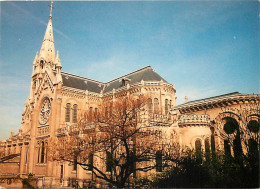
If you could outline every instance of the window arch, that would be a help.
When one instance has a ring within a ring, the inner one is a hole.
[[[154,113],[157,114],[159,113],[159,103],[158,98],[154,98]]]
[[[73,123],[76,123],[77,121],[77,111],[78,107],[77,104],[74,104],[73,107],[73,114],[72,112],[73,118],[72,116]]]
[[[235,132],[237,129],[238,131],[238,125],[237,121],[233,118],[229,117],[225,117],[227,118],[224,118],[225,122],[226,122],[223,127],[223,128],[226,133],[227,134],[231,134]]]
[[[165,113],[167,116],[168,112],[168,107],[169,109],[168,104],[168,99],[165,99]]]
[[[70,122],[70,114],[71,104],[69,103],[67,103],[66,106],[65,118],[65,122]]]
[[[226,122],[223,127],[224,131],[229,135],[230,134],[234,134],[233,146],[233,150],[235,158],[241,158],[242,156],[242,148],[240,136],[240,132],[239,125],[236,119],[235,119],[231,117],[225,117],[224,120]],[[226,145],[227,147],[225,148],[230,148],[230,146],[228,142]],[[229,147],[227,146],[228,144],[229,146]],[[229,153],[228,151],[227,153]]]

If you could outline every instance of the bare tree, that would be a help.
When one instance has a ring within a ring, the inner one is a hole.
[[[143,172],[149,171],[155,168],[157,171],[161,171],[163,164],[161,162],[169,157],[170,141],[162,140],[162,133],[157,130],[155,126],[150,123],[147,107],[147,99],[142,96],[134,97],[130,97],[124,96],[113,101],[103,102],[102,106],[98,111],[85,113],[75,127],[69,129],[51,142],[50,153],[52,160],[59,160],[73,162],[86,170],[91,170],[96,177],[102,179],[119,188],[124,187],[128,179],[135,177],[138,171]]]

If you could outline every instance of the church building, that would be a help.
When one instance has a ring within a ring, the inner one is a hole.
[[[189,102],[187,98],[185,103],[177,106],[175,93],[176,91],[174,84],[169,83],[157,73],[149,66],[140,69],[107,82],[102,82],[68,73],[62,71],[62,60],[60,57],[59,52],[55,50],[52,21],[52,5],[48,23],[39,53],[37,52],[32,64],[32,71],[29,97],[27,98],[22,116],[22,123],[18,134],[11,133],[10,139],[1,142],[0,149],[0,174],[17,174],[24,176],[31,174],[47,178],[53,178],[52,183],[56,179],[56,183],[62,182],[66,186],[70,178],[75,178],[81,180],[88,179],[83,169],[76,168],[69,164],[60,164],[52,162],[47,159],[49,140],[55,137],[65,128],[75,126],[82,111],[97,112],[104,102],[126,95],[131,95],[135,96],[141,94],[149,98],[151,112],[157,119],[158,124],[167,125],[167,131],[177,136],[178,140],[182,147],[198,148],[204,151],[211,150],[217,148],[223,148],[224,144],[219,138],[220,134],[217,129],[230,121],[240,122],[238,110],[244,109],[250,106],[259,106],[260,95],[249,95],[236,92]],[[255,120],[259,123],[259,114],[249,115],[249,122]],[[10,169],[4,168],[8,165],[3,162],[9,162]]]

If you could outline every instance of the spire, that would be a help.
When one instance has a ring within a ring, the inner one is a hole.
[[[51,1],[50,10],[50,14],[49,19],[46,30],[42,44],[40,52],[39,58],[45,60],[46,62],[50,62],[54,63],[55,59],[55,55],[54,40],[53,34],[52,19],[52,13],[53,5],[52,7],[53,1]]]
[[[62,67],[61,64],[59,56],[59,51],[57,51],[56,57],[55,61],[56,67],[60,67],[61,68]]]
[[[52,17],[52,13],[53,5],[52,6],[53,2],[54,1],[51,1],[51,5],[49,5],[50,9],[50,17]]]

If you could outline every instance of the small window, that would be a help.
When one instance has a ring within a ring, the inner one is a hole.
[[[148,98],[147,103],[149,112],[152,112],[152,99],[150,98]]]
[[[199,139],[198,138],[195,142],[195,153],[196,157],[198,160],[202,160],[202,153],[201,148],[202,144],[201,146],[201,140]]]
[[[93,107],[90,107],[89,110],[89,120],[92,121],[93,119]]]
[[[70,122],[70,113],[71,105],[72,104],[68,103],[66,105],[65,120],[66,122]]]
[[[165,113],[167,116],[168,112],[168,99],[165,99]]]
[[[73,123],[76,123],[77,121],[77,111],[78,107],[77,104],[74,104],[73,107]]]
[[[154,113],[157,114],[159,113],[159,103],[158,98],[154,98]]]
[[[94,114],[95,118],[96,119],[98,115],[98,108],[95,108]]]
[[[45,161],[45,148],[44,141],[42,141],[41,146],[41,150],[40,163],[44,163]]]

